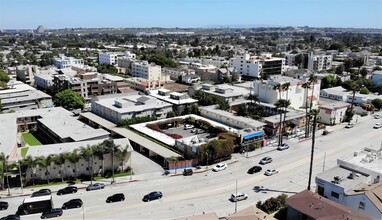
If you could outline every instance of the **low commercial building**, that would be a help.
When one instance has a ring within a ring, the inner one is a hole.
[[[245,88],[230,85],[226,84],[213,85],[211,84],[203,84],[200,86],[195,86],[194,88],[190,88],[194,90],[195,91],[189,91],[190,96],[191,95],[196,91],[199,90],[211,95],[219,97],[229,102],[232,102],[238,99],[242,99],[250,95],[250,90]]]
[[[0,90],[0,97],[2,105],[1,111],[28,109],[33,109],[51,107],[53,106],[52,97],[45,93],[19,81],[10,81],[8,84],[8,89]]]
[[[286,117],[285,121],[286,125],[285,132],[292,135],[298,133],[304,126],[305,128],[306,120],[306,116],[305,112],[292,109],[287,109]],[[279,134],[280,130],[279,128],[280,124],[280,114],[274,114],[276,115],[265,117],[264,116],[263,120],[266,125],[264,127],[264,131],[270,136],[275,136]],[[282,120],[282,122],[284,118],[283,116]]]
[[[172,111],[172,104],[162,101],[150,96],[142,95],[138,92],[131,92],[133,93],[128,93],[108,95],[98,96],[92,99],[91,111],[96,114],[106,119],[116,123],[123,119],[128,119],[136,117],[149,116],[154,116],[158,118],[166,118],[168,112]]]
[[[330,200],[365,214],[369,216],[373,219],[382,219],[382,184],[382,156],[381,158],[382,148],[370,146],[361,151],[354,152],[354,154],[342,159],[337,159],[337,166],[327,170],[317,175],[315,181],[317,185],[317,190],[318,194],[327,198]]]
[[[319,116],[319,122],[329,125],[334,125],[340,123],[342,123],[345,117],[345,113],[347,109],[347,108],[351,106],[349,103],[341,102],[335,102],[326,104],[319,106],[319,111],[320,109]]]
[[[347,90],[340,86],[336,87],[334,87],[321,90],[320,93],[320,97],[321,97],[329,99],[333,99],[334,100],[346,102],[347,101],[347,97],[352,93],[347,91]]]
[[[160,89],[158,90],[153,90],[149,91],[150,96],[154,97],[158,99],[172,104],[175,112],[181,113],[185,108],[187,106],[198,102],[198,100],[190,98],[188,94],[186,93],[173,92],[169,90],[165,89]]]

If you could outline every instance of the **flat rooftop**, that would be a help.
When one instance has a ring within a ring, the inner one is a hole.
[[[107,139],[101,139],[97,140],[83,141],[78,142],[62,143],[53,144],[30,147],[26,155],[27,156],[37,157],[38,156],[48,156],[52,154],[56,154],[68,152],[71,152],[76,149],[80,149],[81,147],[85,147],[95,145],[102,143],[102,142]],[[114,143],[121,148],[128,147],[128,151],[133,151],[133,150],[128,139],[126,138],[123,138],[119,139],[114,139]]]
[[[101,96],[97,96],[94,100],[94,102],[107,108],[120,113],[144,111],[150,109],[158,109],[166,107],[171,107],[172,104],[162,101],[150,96],[145,95],[141,95],[137,92],[130,93],[126,93],[107,95]],[[117,107],[115,104],[116,101],[122,103],[123,107]]]
[[[164,101],[170,103],[174,105],[179,105],[196,103],[199,101],[195,99],[189,97],[187,93],[172,92],[168,95],[164,96],[159,94],[158,93],[159,90],[151,90],[150,92],[150,96],[151,96]],[[187,98],[176,100],[178,99],[173,99],[169,96],[171,95],[180,96],[186,95],[187,97]],[[160,89],[161,91],[166,92],[170,92],[170,90],[164,89]]]
[[[337,102],[327,103],[319,106],[319,108],[321,108],[333,110],[343,108],[349,107],[351,105],[348,103],[339,101]]]
[[[377,146],[369,146],[364,148],[364,150],[356,152],[356,154],[347,156],[338,161],[339,165],[341,162],[345,162],[349,164],[352,164],[356,166],[361,167],[374,172],[382,174],[382,150]]]
[[[297,119],[303,117],[305,117],[305,112],[301,111],[294,110],[289,108],[286,114],[286,120],[290,120]],[[275,124],[280,122],[280,118],[279,114],[271,116],[265,117],[264,116],[264,121],[269,122]]]
[[[17,142],[16,143],[17,135],[17,123],[16,125],[17,117],[17,113],[5,113],[0,115],[0,152],[4,153],[5,156],[9,156],[16,146]]]

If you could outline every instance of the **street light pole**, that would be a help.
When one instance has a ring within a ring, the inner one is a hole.
[[[309,176],[308,185],[307,189],[310,190],[311,186],[312,171],[313,165],[314,152],[315,140],[315,136],[316,124],[318,111],[316,110],[312,110],[313,118],[312,138],[312,142],[311,153],[310,167]]]
[[[82,205],[83,219],[84,220],[85,220],[85,216],[84,203]],[[81,194],[81,197],[83,197],[83,192],[79,193]]]
[[[112,146],[112,184],[113,184],[115,180],[114,177],[114,146]]]
[[[236,197],[238,193],[238,181],[236,178],[236,191],[235,189],[236,193]],[[235,200],[235,214],[237,211],[237,197]]]
[[[130,180],[132,180],[133,171],[132,166],[132,152],[130,152]]]
[[[20,184],[22,193],[23,195],[23,186],[22,177],[21,166],[19,161],[16,161],[17,165],[18,164],[20,179]]]

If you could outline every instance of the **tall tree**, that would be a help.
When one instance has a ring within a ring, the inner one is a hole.
[[[68,158],[69,161],[74,164],[74,168],[73,170],[75,177],[74,175],[74,179],[77,179],[77,163],[79,162],[80,158],[80,157],[79,153],[77,149],[73,150],[73,151],[69,153]]]
[[[50,167],[52,162],[52,158],[53,156],[51,155],[47,155],[49,156],[42,156],[36,157],[36,164],[42,167],[43,168],[45,168],[45,176],[46,174],[48,185],[50,182]]]
[[[311,116],[313,120],[313,124],[312,141],[311,154],[310,165],[309,174],[308,185],[307,189],[310,190],[311,181],[312,173],[314,155],[315,139],[315,132],[316,128],[317,116],[320,110],[314,109],[310,111],[310,118]]]
[[[6,157],[4,153],[2,151],[0,154],[0,159],[1,171],[2,185],[4,188],[5,178],[5,169]]]
[[[61,154],[57,154],[52,156],[52,160],[54,163],[55,164],[59,166],[60,167],[60,171],[61,181],[64,182],[63,179],[64,170],[63,167],[65,165],[65,161],[67,157],[67,154],[63,153],[59,153]]]
[[[283,128],[282,124],[282,120],[284,105],[284,101],[282,99],[278,99],[275,104],[274,104],[277,109],[279,113],[280,118],[279,125],[279,134],[278,145],[281,145],[282,141],[282,126]]]
[[[118,149],[115,155],[116,155],[117,160],[119,161],[122,167],[121,172],[125,171],[124,170],[124,161],[126,157],[128,154],[128,146],[125,147],[121,149],[119,147]]]
[[[274,90],[278,90],[279,92],[280,97],[278,97],[278,99],[282,99],[282,85],[280,83],[276,84],[273,88]]]
[[[89,145],[86,147],[81,147],[80,150],[80,154],[82,158],[86,161],[88,165],[87,170],[88,168],[91,183],[92,185],[93,177],[93,166],[94,162],[93,157],[94,159],[93,153],[93,149]]]
[[[76,109],[80,108],[83,109],[84,107],[85,102],[84,98],[80,96],[80,95],[69,89],[64,91],[63,91],[56,94],[54,98],[54,104],[57,106],[61,106],[66,109]]]
[[[286,118],[287,108],[291,105],[291,101],[287,99],[288,100],[283,100],[283,104],[282,102],[284,109],[284,113],[283,124],[282,122],[283,126],[282,133],[285,133],[285,128],[286,128],[285,124],[286,122]],[[283,140],[281,137],[281,144],[283,144]]]
[[[104,140],[103,143],[104,147],[111,153],[111,160],[112,174],[113,184],[114,182],[114,162],[115,152],[117,151],[117,147],[112,139],[106,139],[108,140]]]
[[[35,185],[35,169],[37,165],[36,161],[32,156],[28,155],[23,161],[23,164],[27,165],[31,170],[32,182],[33,185]]]

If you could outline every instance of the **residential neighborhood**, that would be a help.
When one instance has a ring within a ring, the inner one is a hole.
[[[13,28],[0,20],[0,219],[31,219],[55,217],[65,219],[297,219],[382,219],[382,26],[344,26],[304,25],[245,26],[233,27],[221,25],[177,26],[175,17],[171,25],[157,26],[153,20],[142,26],[128,25],[104,27],[100,26],[52,26],[53,22],[37,23],[31,28]],[[163,4],[169,6],[169,1],[163,0]]]

